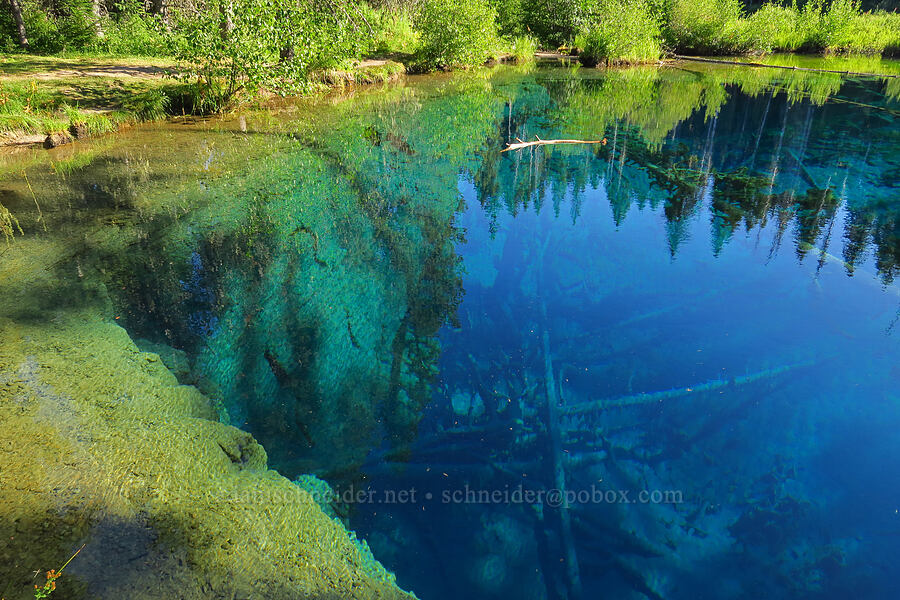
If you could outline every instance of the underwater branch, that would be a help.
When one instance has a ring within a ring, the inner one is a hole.
[[[785,365],[748,374],[729,379],[721,379],[713,380],[687,387],[671,389],[663,391],[589,401],[562,407],[560,413],[566,415],[582,414],[606,409],[617,408],[655,403],[699,393],[722,389],[732,386],[739,386],[774,377],[799,368],[808,367],[814,364],[813,360],[809,360],[787,365]]]

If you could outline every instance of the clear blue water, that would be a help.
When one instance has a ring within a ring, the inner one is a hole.
[[[896,102],[883,115],[833,104],[787,103],[777,92],[751,99],[734,89],[716,115],[700,112],[679,123],[648,157],[638,129],[606,129],[606,147],[507,153],[497,163],[458,180],[465,207],[457,222],[466,237],[456,248],[463,261],[465,294],[454,325],[441,329],[440,384],[407,465],[393,470],[374,467],[370,482],[377,491],[417,487],[421,501],[399,506],[368,506],[360,519],[378,556],[395,558],[400,580],[426,598],[574,597],[568,560],[575,554],[584,598],[889,598],[895,596],[898,568],[892,558],[900,546],[900,484],[893,475],[900,466],[900,368],[897,327],[900,298],[894,279],[900,192],[879,168],[897,162]],[[571,504],[571,531],[548,509],[541,521],[513,490],[555,493],[554,454],[560,459]],[[658,163],[693,167],[697,186],[659,186]],[[876,98],[865,81],[844,83],[841,99]],[[545,408],[548,360],[560,413],[555,423]],[[885,229],[863,242],[862,224],[875,222]],[[755,189],[727,179],[736,175],[762,178]],[[403,559],[411,546],[422,557],[412,566]],[[542,115],[515,124],[518,130],[543,121]],[[552,443],[552,427],[562,436],[558,448]]]
[[[145,349],[184,351],[180,378],[220,401],[230,422],[253,433],[267,449],[271,466],[292,479],[311,473],[329,482],[337,495],[328,507],[367,540],[377,558],[423,600],[459,598],[894,598],[900,567],[900,299],[900,105],[895,80],[686,66],[593,73],[550,69],[412,79],[406,86],[307,108],[314,117],[250,115],[238,121],[142,131],[69,173],[63,181],[35,166],[31,181],[51,195],[81,198],[84,204],[59,213],[58,233],[87,220],[135,229],[127,252],[88,243],[66,264],[102,274],[120,322]],[[570,138],[606,143],[545,146],[502,152],[510,141]],[[136,183],[117,170],[145,156],[150,174]],[[71,297],[73,269],[46,302]],[[14,213],[27,216],[26,197],[3,200]]]

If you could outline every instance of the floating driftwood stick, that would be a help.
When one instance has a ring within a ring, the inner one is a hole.
[[[656,403],[693,394],[725,388],[731,386],[739,386],[774,377],[795,369],[811,366],[815,363],[810,360],[760,371],[730,379],[723,379],[713,380],[687,387],[679,388],[656,392],[589,401],[562,407],[560,413],[566,415],[582,414],[600,410]]]
[[[568,144],[598,144],[605,145],[608,141],[604,138],[600,140],[580,140],[568,139],[542,140],[538,138],[534,141],[526,142],[517,137],[515,143],[508,143],[506,148],[500,151],[503,152],[536,146],[545,145]]]

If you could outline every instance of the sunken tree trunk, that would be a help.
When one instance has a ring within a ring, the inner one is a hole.
[[[19,44],[23,49],[27,49],[29,45],[21,9],[18,0],[9,0],[10,7],[17,29]]]

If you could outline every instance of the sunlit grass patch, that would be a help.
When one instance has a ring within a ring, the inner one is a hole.
[[[658,60],[662,53],[659,24],[645,0],[610,0],[602,3],[595,19],[590,22],[576,39],[576,45],[580,51],[579,57],[582,63],[591,66],[601,63],[612,64],[632,64],[652,62]]]

